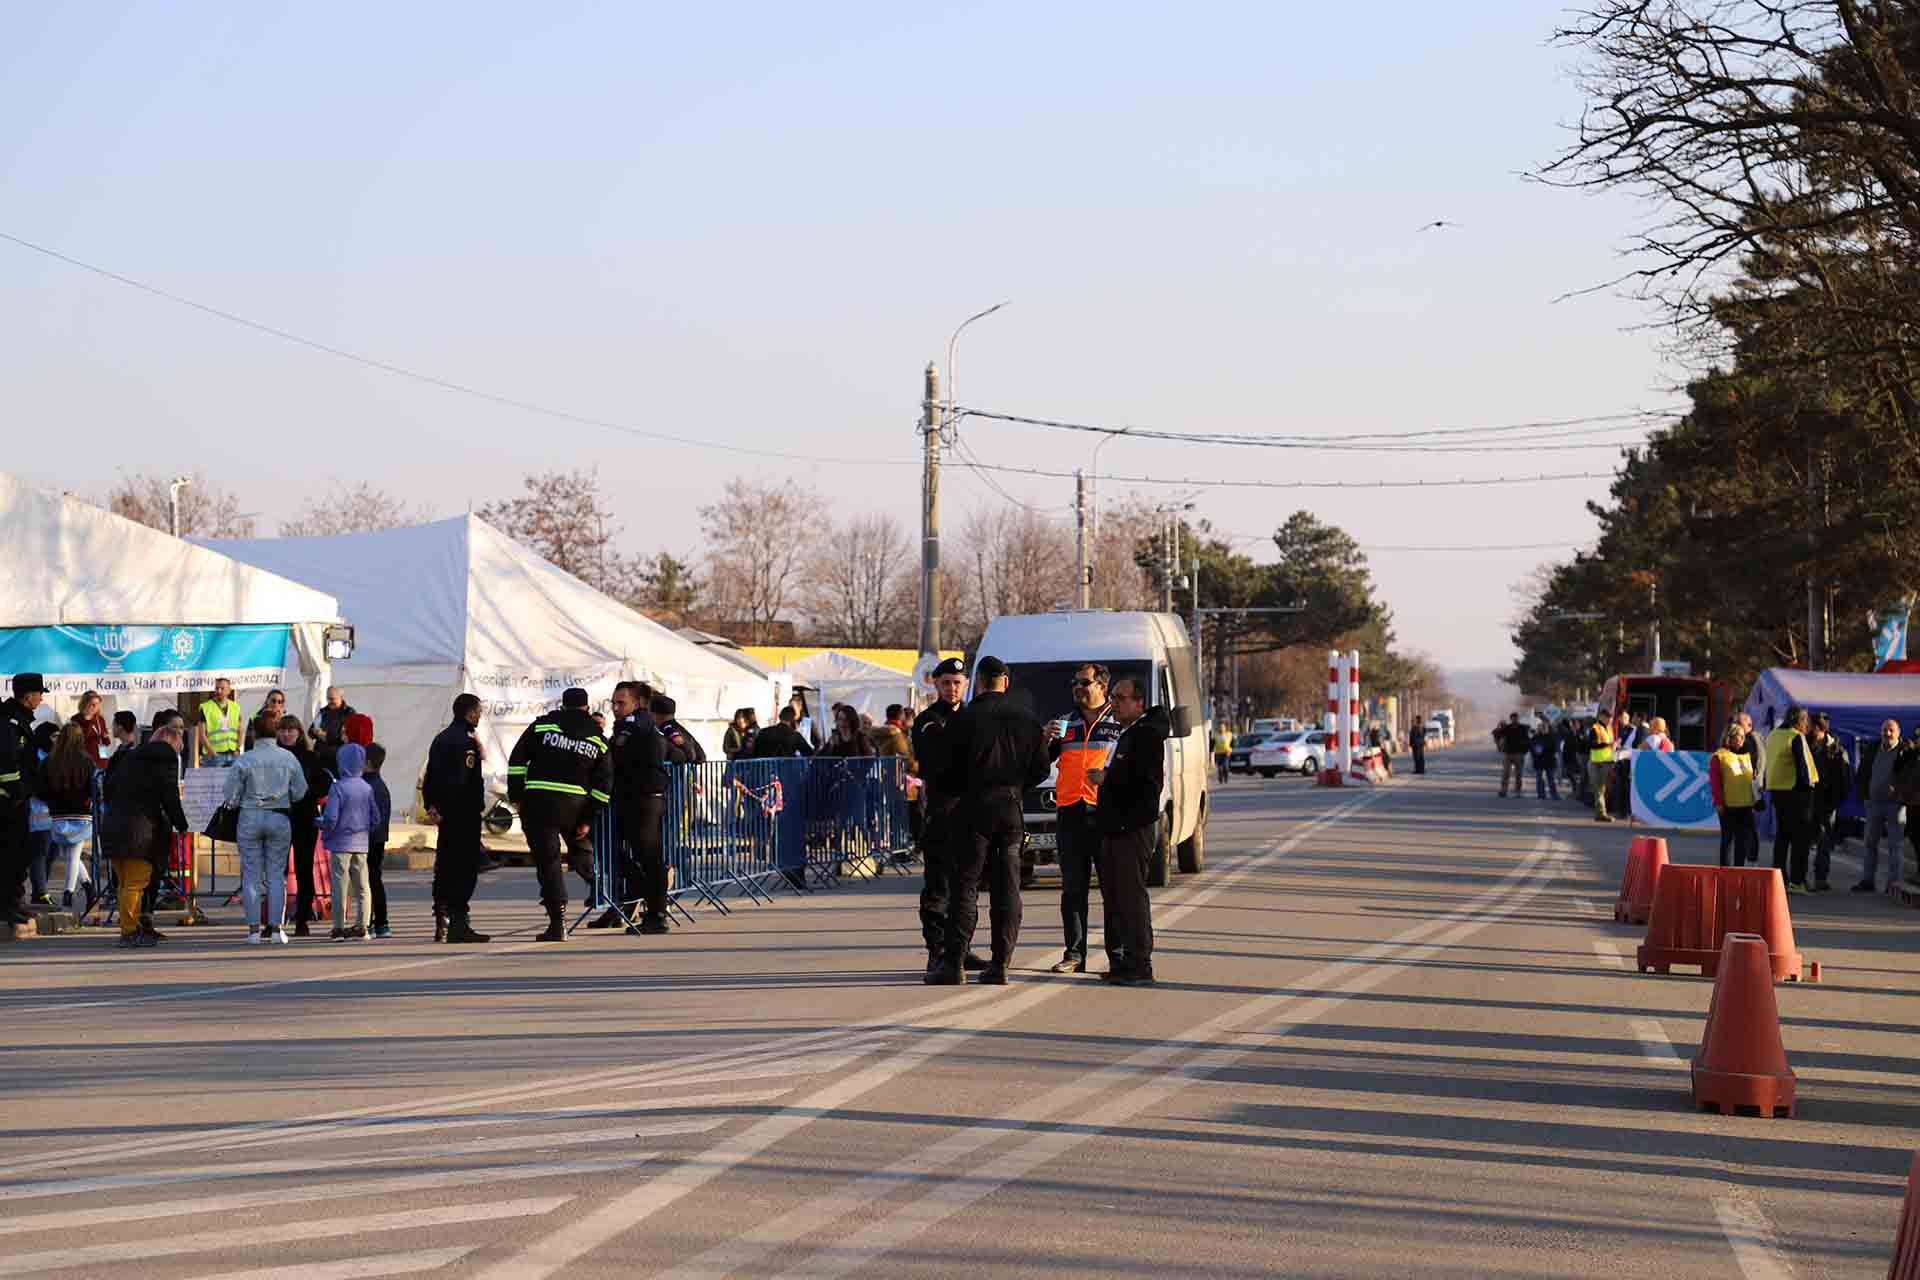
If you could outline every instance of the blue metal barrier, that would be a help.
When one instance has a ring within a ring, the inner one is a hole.
[[[904,760],[897,757],[749,759],[670,767],[663,827],[663,853],[671,874],[670,901],[685,916],[687,900],[702,902],[726,913],[728,891],[755,901],[771,901],[771,890],[782,885],[800,893],[850,874],[872,875],[911,851]],[[610,901],[622,853],[615,814],[609,805],[593,830],[597,891],[587,905],[588,914],[614,907],[630,916],[631,904]]]

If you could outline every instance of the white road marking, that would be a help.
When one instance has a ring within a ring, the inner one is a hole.
[[[1591,945],[1596,956],[1604,963],[1615,968],[1624,968],[1625,960],[1614,943],[1608,940],[1594,940]]]
[[[197,1278],[197,1280],[371,1280],[375,1278],[433,1271],[455,1263],[474,1251],[479,1246],[462,1246],[397,1254],[390,1254],[326,1262],[228,1272]]]
[[[1080,1080],[1059,1087],[1019,1109],[1033,1116],[1016,1121],[1018,1128],[1064,1112],[1083,1100],[1094,1104],[1090,1110],[942,1184],[884,1218],[871,1220],[836,1244],[803,1259],[781,1276],[840,1276],[861,1269],[921,1233],[1110,1128],[1123,1123],[1177,1094],[1187,1084],[1222,1071],[1281,1035],[1335,1011],[1351,997],[1386,983],[1414,962],[1433,957],[1525,905],[1558,869],[1545,835],[1538,847],[1499,884],[1451,913],[1300,979],[1296,986],[1333,987],[1333,994],[1303,998],[1279,993],[1260,996]],[[1280,1020],[1237,1035],[1173,1068],[1167,1065],[1196,1044],[1229,1032],[1249,1018]],[[836,1209],[857,1210],[865,1203],[844,1188],[821,1198]],[[818,1202],[787,1216],[820,1226],[824,1212]],[[863,1180],[897,1189],[901,1180],[895,1169]],[[987,1128],[989,1142],[1003,1136],[1009,1116]],[[714,1274],[692,1270],[667,1273],[674,1276]],[[1144,1075],[1147,1083],[1128,1085]]]
[[[475,1280],[543,1280],[629,1231],[672,1204],[849,1101],[966,1042],[977,1032],[1010,1020],[1046,1000],[1083,986],[1072,982],[1026,984],[1009,994],[975,986],[968,995],[984,993],[997,998],[973,1001],[938,1030],[923,1031],[914,1046],[837,1081],[695,1157],[690,1158],[478,1274]],[[1325,826],[1357,810],[1385,792],[1371,791],[1332,809],[1284,839],[1270,842],[1233,872],[1218,879],[1157,916],[1156,927],[1168,927],[1233,886],[1269,858],[1298,846]],[[1031,965],[1054,953],[1051,948],[1031,948],[1023,957]]]
[[[1790,1280],[1794,1273],[1765,1214],[1751,1196],[1742,1191],[1731,1190],[1713,1197],[1713,1206],[1736,1262],[1746,1280]]]
[[[1659,1023],[1652,1019],[1641,1018],[1631,1020],[1630,1025],[1646,1057],[1663,1066],[1684,1067],[1688,1065],[1682,1059]]]
[[[843,1068],[871,1053],[891,1047],[891,1042],[882,1040],[863,1046],[860,1052],[835,1055],[817,1054],[791,1058],[769,1060],[757,1066],[750,1066],[698,1075],[676,1077],[672,1082],[681,1085],[822,1074]],[[652,1087],[647,1084],[619,1086],[622,1090]]]
[[[490,1203],[261,1226],[193,1234],[165,1236],[130,1244],[123,1242],[77,1246],[0,1257],[0,1276],[26,1275],[39,1271],[107,1264],[123,1266],[130,1260],[204,1253],[231,1248],[281,1249],[288,1243],[396,1231],[419,1231],[441,1226],[545,1215],[574,1199],[571,1195],[496,1201]]]
[[[368,1196],[396,1196],[448,1187],[482,1185],[557,1176],[613,1172],[637,1167],[658,1158],[659,1152],[651,1151],[610,1157],[427,1172],[348,1182],[323,1182],[193,1198],[58,1211],[0,1219],[0,1235],[142,1221],[195,1214],[212,1214],[283,1205]]]

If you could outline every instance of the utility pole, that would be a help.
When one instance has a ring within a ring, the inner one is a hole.
[[[181,533],[181,512],[180,493],[182,489],[191,485],[192,481],[189,476],[176,476],[168,485],[169,503],[169,533],[177,539]]]
[[[941,636],[939,570],[939,476],[941,437],[943,425],[939,391],[940,378],[937,366],[930,361],[925,370],[922,426],[925,452],[924,459],[922,528],[923,537],[920,648],[922,655],[938,655]]]
[[[1076,595],[1077,607],[1082,610],[1090,609],[1091,573],[1088,540],[1089,536],[1087,490],[1084,471],[1077,468],[1075,472],[1075,496],[1077,563],[1077,582]]]

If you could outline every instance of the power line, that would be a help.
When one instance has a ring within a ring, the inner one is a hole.
[[[981,463],[969,448],[956,434],[953,445],[955,452],[964,456],[954,459],[954,465],[973,471],[981,481],[1006,501],[1045,519],[1056,520],[1065,519],[1061,515],[1033,505],[1013,496],[987,473],[986,465]]]
[[[1372,553],[1392,553],[1396,552],[1435,553],[1501,552],[1551,550],[1576,550],[1585,540],[1568,539],[1560,542],[1521,544],[1450,545],[1429,546],[1407,545],[1401,546],[1379,545],[1361,545],[1360,550]]]
[[[1576,437],[1640,431],[1672,416],[1668,411],[1639,410],[1580,418],[1556,419],[1493,426],[1434,428],[1405,432],[1343,433],[1338,435],[1266,434],[1215,432],[1179,432],[1146,427],[1100,425],[1034,417],[969,407],[956,410],[958,416],[1102,435],[1188,443],[1221,444],[1268,448],[1379,452],[1457,452],[1484,451],[1491,446],[1504,447],[1526,441],[1563,441]],[[1480,439],[1447,443],[1389,443],[1471,435]],[[1617,444],[1554,444],[1538,446],[1550,448],[1618,448]]]
[[[1481,487],[1581,479],[1615,479],[1613,472],[1572,472],[1531,475],[1432,480],[1378,481],[1267,481],[1236,479],[1200,479],[1106,474],[1088,475],[1088,479],[1123,483],[1210,488],[1375,490],[1380,489]],[[1074,472],[973,462],[974,470],[1055,478],[1073,478]]]
[[[0,239],[139,291],[287,342],[399,377],[501,406],[578,425],[597,427],[640,438],[690,447],[784,460],[841,464],[919,466],[912,459],[856,458],[807,455],[684,437],[650,430],[502,395],[356,353],[215,307],[88,262],[0,230]]]

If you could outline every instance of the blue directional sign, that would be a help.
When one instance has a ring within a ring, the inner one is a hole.
[[[1635,822],[1664,827],[1709,830],[1718,830],[1717,816],[1713,806],[1708,767],[1710,756],[1703,752],[1636,751],[1631,758],[1632,810]]]

